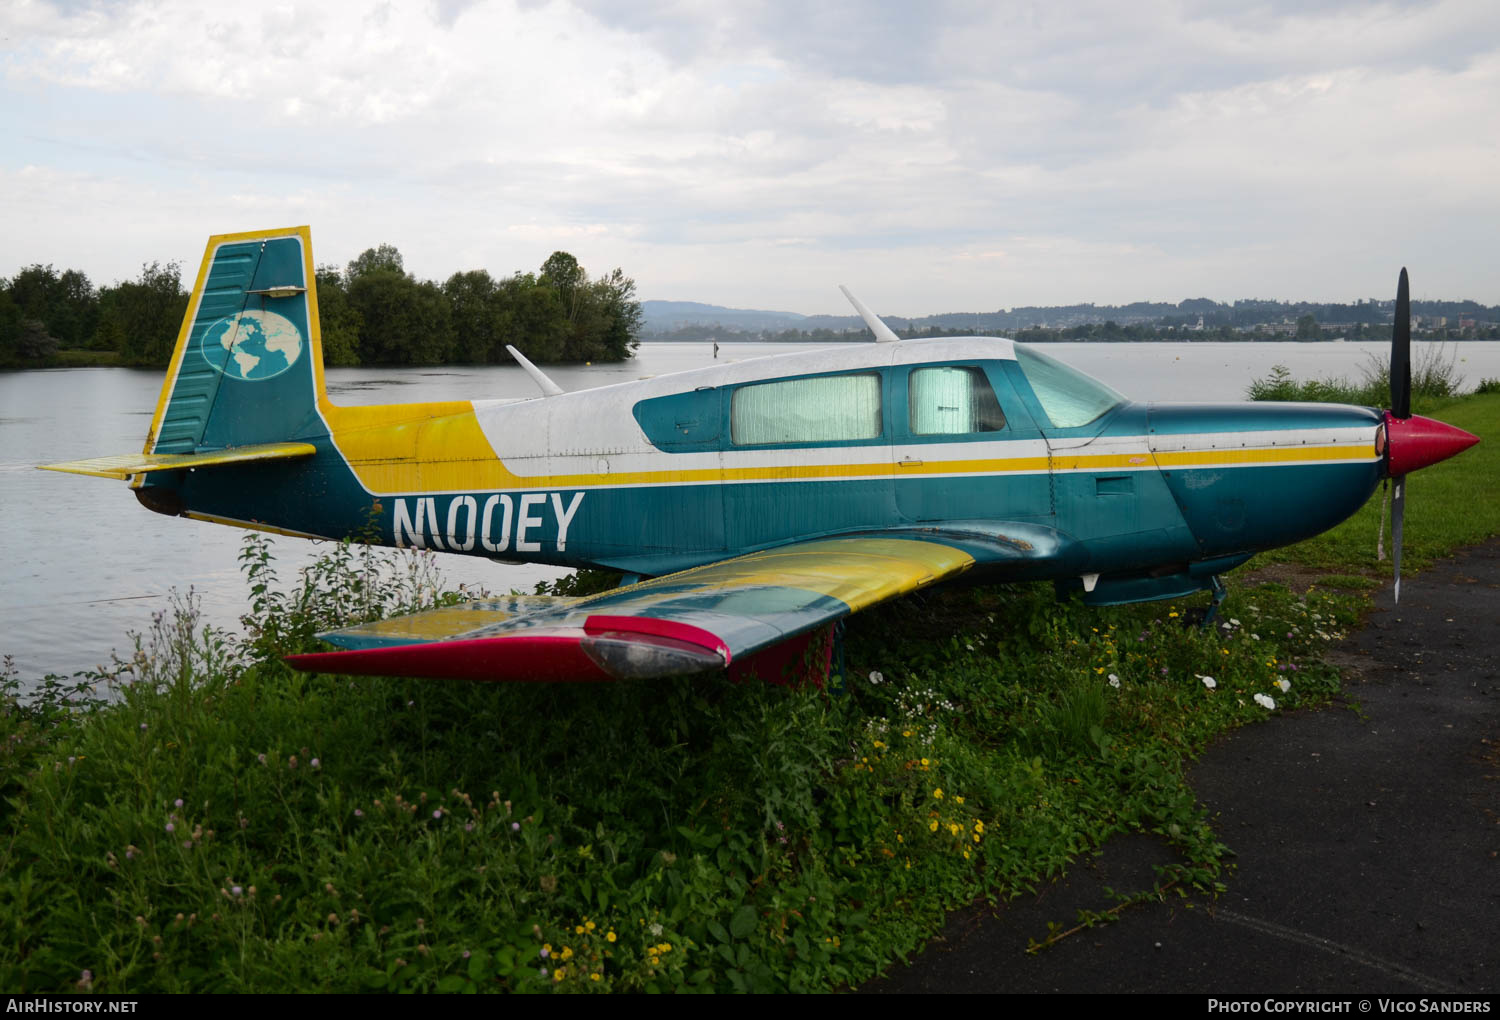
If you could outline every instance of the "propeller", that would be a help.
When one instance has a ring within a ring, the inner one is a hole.
[[[1410,418],[1411,375],[1410,368],[1410,348],[1411,342],[1409,284],[1407,269],[1403,267],[1400,273],[1394,316],[1390,370],[1391,416],[1400,419]]]
[[[1409,280],[1407,269],[1402,267],[1399,277],[1393,324],[1390,375],[1391,406],[1389,416],[1402,421],[1410,418],[1411,377],[1410,368],[1410,313]],[[1394,491],[1392,498],[1392,546],[1394,573],[1393,601],[1399,604],[1405,495],[1405,474],[1393,478]]]
[[[1411,413],[1411,342],[1409,284],[1407,271],[1404,267],[1400,273],[1393,325],[1390,371],[1391,406],[1385,415],[1385,467],[1393,486],[1391,519],[1394,574],[1394,600],[1399,603],[1406,479],[1409,473],[1452,456],[1477,443],[1478,437],[1456,427]]]

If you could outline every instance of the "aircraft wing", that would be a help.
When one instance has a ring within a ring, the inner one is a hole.
[[[562,604],[517,604],[514,599],[475,603],[320,635],[350,650],[289,656],[286,660],[297,669],[329,673],[507,680],[600,680],[677,675],[722,669],[753,653],[880,602],[957,575],[979,562],[1020,561],[1054,557],[1058,546],[990,534],[914,528],[909,531],[817,539],[761,551]]]

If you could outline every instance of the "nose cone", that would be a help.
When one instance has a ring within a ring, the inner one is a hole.
[[[1449,458],[1477,443],[1480,438],[1466,431],[1442,422],[1420,416],[1397,418],[1387,413],[1386,418],[1387,445],[1389,450],[1388,472],[1391,477],[1398,477]]]

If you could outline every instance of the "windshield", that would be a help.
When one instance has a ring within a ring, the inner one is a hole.
[[[1014,350],[1019,364],[1044,412],[1055,428],[1071,428],[1088,424],[1127,399],[1102,383],[1068,366],[1021,343],[1015,343]]]

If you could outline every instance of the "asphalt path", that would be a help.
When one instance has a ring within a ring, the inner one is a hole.
[[[1192,768],[1192,783],[1236,857],[1227,892],[1210,903],[1175,899],[1130,907],[1113,923],[1087,928],[1032,956],[1027,944],[1046,937],[1049,921],[1072,927],[1080,909],[1102,911],[1116,904],[1105,892],[1150,889],[1154,865],[1172,860],[1172,850],[1153,837],[1138,835],[1110,840],[1097,858],[1075,864],[1067,878],[998,908],[985,905],[959,912],[916,959],[861,989],[874,992],[1313,994],[1495,994],[1500,991],[1500,541],[1492,541],[1403,580],[1401,604],[1393,606],[1390,586],[1378,594],[1368,622],[1333,653],[1347,680],[1341,703],[1323,710],[1297,712],[1237,730],[1210,748]]]

